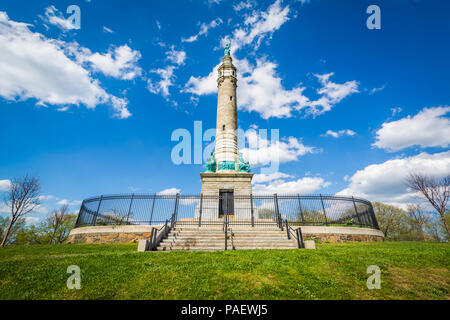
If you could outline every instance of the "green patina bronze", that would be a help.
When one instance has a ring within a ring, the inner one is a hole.
[[[224,52],[226,56],[230,56],[230,48],[231,42],[229,42],[225,45],[225,49]]]
[[[207,160],[207,161],[205,165],[206,171],[204,172],[216,172],[216,162],[215,157],[213,152],[211,152],[210,156]]]
[[[235,170],[235,162],[231,161],[224,161],[219,163],[219,167],[218,170]]]
[[[238,171],[241,172],[250,172],[250,166],[249,162],[245,161],[244,161],[242,153],[239,153],[239,158]]]

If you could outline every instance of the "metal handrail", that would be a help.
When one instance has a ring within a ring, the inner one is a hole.
[[[169,227],[169,222],[170,221],[166,220],[165,224],[158,229],[158,228],[153,227],[151,231],[149,248],[151,251],[155,251],[158,246],[163,239],[167,237],[171,229],[170,225]]]
[[[288,220],[285,220],[286,231],[287,233],[287,237],[290,241],[292,235],[296,241],[299,249],[300,248],[304,248],[304,243],[302,234],[301,229],[301,227],[298,227],[295,231],[289,224]]]

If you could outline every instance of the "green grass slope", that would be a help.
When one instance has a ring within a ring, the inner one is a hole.
[[[25,246],[0,249],[0,299],[449,299],[450,275],[450,245],[434,243],[388,242],[374,243],[319,244],[317,250],[269,250],[202,252],[136,252],[137,244]],[[381,267],[381,290],[368,290],[366,285],[367,277],[366,271],[369,264]],[[67,290],[66,281],[69,276],[66,272],[69,265],[78,265],[81,269],[81,290]]]

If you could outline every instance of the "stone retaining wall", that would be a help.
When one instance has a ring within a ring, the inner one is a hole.
[[[67,242],[70,243],[123,243],[136,242],[143,239],[149,239],[151,234],[151,229],[155,227],[159,229],[161,226],[130,226],[102,226],[82,227],[74,229],[70,232]]]
[[[349,227],[338,227],[306,226],[301,227],[302,234],[304,239],[310,239],[331,242],[333,243],[338,242],[375,242],[384,240],[384,235],[382,231],[374,229],[369,228]],[[298,227],[292,227],[295,229]]]
[[[123,243],[136,242],[142,239],[149,239],[152,227],[160,228],[162,226],[96,226],[75,228],[71,231],[67,243]],[[384,240],[384,235],[381,231],[369,228],[347,227],[330,227],[308,226],[301,227],[303,238],[331,242],[375,242]]]

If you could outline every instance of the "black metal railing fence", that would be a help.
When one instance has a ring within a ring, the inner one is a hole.
[[[200,226],[213,225],[221,225],[225,223],[229,226],[250,225],[254,227],[273,226],[283,227],[283,221],[287,221],[290,226],[358,226],[379,229],[372,205],[369,201],[363,199],[351,197],[324,195],[234,195],[230,200],[229,195],[174,195],[156,194],[150,195],[133,194],[129,195],[114,195],[89,198],[83,201],[77,218],[76,227],[107,225],[146,225],[163,226],[167,220],[171,228],[176,224],[196,225]]]

